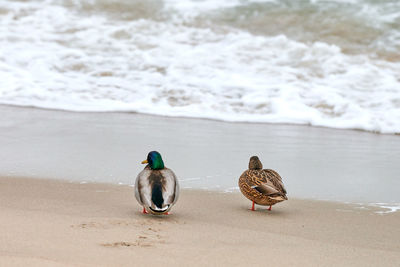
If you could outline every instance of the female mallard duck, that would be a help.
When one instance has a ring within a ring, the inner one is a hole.
[[[252,201],[252,206],[251,210],[255,211],[254,204],[263,205],[269,205],[269,210],[271,210],[271,206],[277,203],[288,199],[286,195],[287,193],[282,182],[282,179],[278,173],[273,170],[269,169],[263,169],[262,163],[257,156],[251,156],[249,163],[249,169],[242,174],[239,179],[239,187],[243,195],[247,198]]]
[[[142,165],[148,163],[144,169],[137,176],[135,184],[135,196],[137,200],[143,207],[143,213],[147,213],[148,210],[153,214],[168,214],[168,212],[178,199],[179,193],[179,185],[176,176],[171,169],[165,168],[160,153],[156,151],[148,152],[147,160],[142,161]]]

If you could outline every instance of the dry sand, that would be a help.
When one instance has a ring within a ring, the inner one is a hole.
[[[80,184],[49,180],[14,178],[0,178],[0,225],[1,229],[0,266],[181,266],[359,266],[398,266],[400,259],[400,213],[377,214],[378,208],[329,202],[294,199],[275,205],[270,212],[260,206],[256,212],[249,211],[250,202],[238,193],[222,193],[206,191],[182,190],[180,199],[170,215],[159,217],[141,214],[141,209],[134,198],[133,187],[104,184]]]

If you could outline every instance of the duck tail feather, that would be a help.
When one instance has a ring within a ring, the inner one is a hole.
[[[154,204],[160,209],[162,209],[164,201],[162,193],[162,185],[157,183],[153,185],[152,191],[152,195],[151,199]]]

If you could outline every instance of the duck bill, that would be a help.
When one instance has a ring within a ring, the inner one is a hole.
[[[145,160],[140,163],[142,164],[147,164],[148,162],[149,161]]]

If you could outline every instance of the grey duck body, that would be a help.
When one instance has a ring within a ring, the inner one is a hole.
[[[152,170],[148,164],[137,176],[135,184],[135,196],[137,200],[145,209],[153,214],[163,214],[168,212],[176,202],[179,196],[179,186],[177,178],[173,171],[167,168]]]

